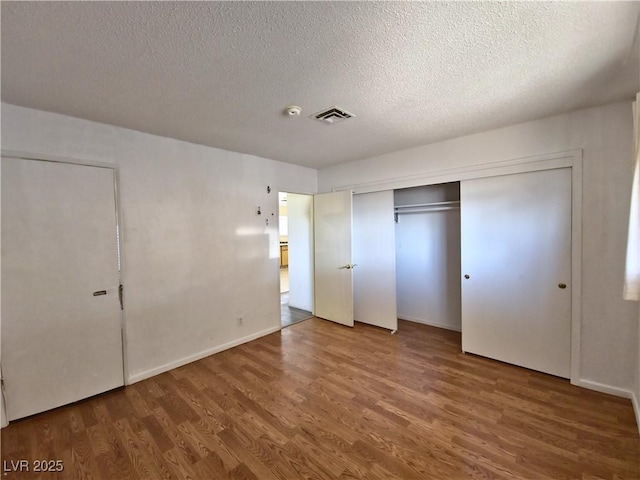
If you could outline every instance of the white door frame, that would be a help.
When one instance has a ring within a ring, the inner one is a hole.
[[[375,192],[383,190],[396,189],[444,183],[529,172],[571,167],[572,202],[571,209],[572,214],[571,237],[572,256],[571,263],[571,384],[583,386],[580,374],[581,353],[582,283],[582,188],[583,176],[582,172],[583,156],[582,148],[567,151],[482,164],[421,173],[379,181],[341,186],[332,189],[331,191],[352,190],[354,194]]]
[[[119,183],[119,166],[115,164],[111,163],[77,159],[50,155],[34,154],[22,152],[10,151],[2,149],[0,152],[2,157],[15,159],[43,161],[57,163],[61,163],[85,166],[110,169],[114,172],[114,194],[117,234],[116,239],[119,262],[119,283],[125,286],[125,267],[123,245],[123,231],[121,223],[122,214],[121,209]],[[124,291],[122,307],[120,311],[120,321],[122,341],[123,375],[124,385],[129,385],[129,373],[127,353],[127,335],[124,306],[126,294]]]

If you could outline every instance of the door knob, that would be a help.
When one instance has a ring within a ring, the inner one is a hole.
[[[470,277],[470,275],[466,274],[464,276],[465,279],[469,279]]]
[[[557,286],[561,289],[564,289],[568,286],[564,283],[561,283]]]
[[[351,269],[358,265],[356,264],[346,264],[337,268],[341,269]]]

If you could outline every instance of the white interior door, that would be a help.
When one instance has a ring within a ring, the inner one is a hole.
[[[353,258],[357,268],[353,269],[354,283],[354,314],[355,320],[395,331],[398,327],[396,307],[396,267],[394,205],[394,194],[392,190],[372,193],[354,195],[353,200]]]
[[[571,169],[566,168],[471,180],[461,182],[462,313],[462,350],[562,377],[570,377],[571,281]]]
[[[314,277],[315,289],[314,315],[329,320],[348,326],[354,326],[353,305],[353,282],[352,243],[352,193],[348,191],[322,194],[314,196],[315,273]]]
[[[51,162],[2,158],[2,364],[5,382],[8,420],[13,420],[64,405],[123,385],[123,366],[120,305],[118,294],[119,277],[116,231],[116,208],[114,190],[114,173],[112,169]]]

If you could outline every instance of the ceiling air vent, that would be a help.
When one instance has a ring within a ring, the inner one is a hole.
[[[329,125],[331,125],[350,119],[356,116],[336,106],[329,109],[315,114],[310,117]]]

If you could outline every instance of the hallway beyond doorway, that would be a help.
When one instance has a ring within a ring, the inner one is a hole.
[[[292,307],[289,306],[289,292],[281,293],[281,324],[282,328],[284,328],[310,318],[313,316],[311,312]]]
[[[284,267],[280,269],[280,282],[281,304],[281,324],[283,328],[302,321],[312,317],[312,313],[308,311],[291,307],[289,305],[289,285],[288,268]]]
[[[280,270],[280,292],[281,294],[287,292],[289,292],[289,276],[288,267],[281,267]]]

